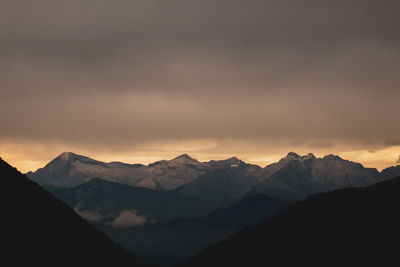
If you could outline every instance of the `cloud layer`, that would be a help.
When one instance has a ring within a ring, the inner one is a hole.
[[[170,152],[174,144],[197,144],[203,150],[200,154],[239,154],[256,149],[268,153],[283,154],[288,151],[278,152],[277,143],[283,151],[292,146],[306,150],[330,149],[341,152],[358,150],[384,149],[399,145],[400,124],[395,121],[398,112],[400,56],[400,38],[398,33],[400,1],[346,0],[341,1],[315,0],[270,0],[266,1],[222,0],[188,1],[124,0],[19,1],[3,0],[0,12],[0,83],[0,142],[12,146],[29,143],[50,148],[55,142],[58,147],[79,148],[100,153],[116,154],[125,151],[148,151],[160,157],[164,151],[155,147],[166,143]],[[213,143],[213,149],[203,143]],[[238,149],[232,152],[232,145]]]
[[[90,211],[80,210],[80,205],[78,205],[78,206],[74,208],[74,211],[84,219],[91,222],[97,222],[102,220],[103,219],[102,215],[95,212]]]

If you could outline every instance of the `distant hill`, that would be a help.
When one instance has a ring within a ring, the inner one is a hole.
[[[71,153],[63,153],[44,167],[33,173],[27,173],[28,177],[42,185],[71,188],[85,183],[95,178],[137,187],[142,187],[162,191],[176,190],[187,196],[208,196],[209,201],[232,198],[237,199],[243,196],[248,196],[261,193],[292,201],[301,200],[313,194],[342,188],[367,186],[400,175],[400,166],[388,168],[380,172],[372,168],[365,168],[361,164],[349,161],[333,155],[318,158],[311,154],[303,156],[290,152],[286,157],[275,163],[269,165],[264,168],[244,162],[236,158],[217,161],[200,162],[185,154],[170,160],[159,161],[148,165],[132,164],[126,164],[118,162],[105,163]]]
[[[398,266],[400,262],[398,255],[398,243],[400,239],[400,217],[398,213],[400,200],[400,177],[392,180],[383,182],[364,188],[343,189],[327,193],[318,194],[296,204],[255,226],[241,231],[218,244],[207,248],[181,265],[190,267],[205,266]]]
[[[102,180],[97,177],[85,183],[72,188],[60,188],[52,186],[42,186],[47,190],[73,208],[85,218],[91,221],[101,221],[105,220],[109,221],[119,216],[122,211],[135,211],[138,216],[145,216],[148,220],[155,221],[164,221],[187,217],[197,217],[204,216],[216,209],[233,203],[237,201],[236,197],[223,196],[216,198],[201,195],[186,195],[179,190],[159,191],[146,188],[136,187]]]
[[[125,252],[122,248],[114,243],[107,237],[81,218],[70,208],[24,176],[5,162],[0,159],[0,183],[1,197],[0,206],[2,214],[0,233],[2,246],[1,253],[1,261],[10,266],[23,266],[27,265],[40,266],[103,266],[107,264],[111,266],[142,266],[134,254]]]
[[[222,240],[231,234],[247,226],[255,224],[290,205],[291,203],[278,199],[269,197],[264,195],[258,195],[252,197],[246,198],[226,208],[219,209],[204,217],[200,218],[195,218],[181,219],[168,222],[162,222],[136,227],[112,227],[108,224],[101,223],[96,225],[117,242],[127,248],[135,251],[140,254],[155,255],[157,256],[170,255],[181,258],[186,258],[191,256],[205,247]]]

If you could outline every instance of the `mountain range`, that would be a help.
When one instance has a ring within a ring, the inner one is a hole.
[[[117,177],[120,172],[110,176],[115,168],[115,163],[103,163],[70,153],[63,153],[43,168],[34,173],[28,174],[31,179],[41,182],[47,179],[47,184],[57,184],[64,179],[67,184],[69,179],[77,180],[73,177],[92,177],[89,173],[82,174],[83,170],[104,170],[105,166],[112,165],[106,176],[98,178],[85,178],[85,182],[73,187],[60,187],[53,185],[42,185],[45,189],[69,205],[89,221],[111,221],[119,217],[122,212],[130,211],[142,217],[142,222],[167,221],[182,218],[198,217],[205,216],[214,210],[231,205],[242,198],[260,194],[290,201],[301,200],[313,194],[334,190],[340,188],[367,186],[400,175],[400,166],[388,168],[380,172],[371,168],[365,168],[360,164],[345,160],[337,156],[329,155],[322,158],[317,158],[311,154],[300,156],[292,152],[284,158],[263,168],[246,163],[236,158],[221,161],[199,162],[186,155],[181,156],[169,161],[162,161],[145,166],[138,167],[120,163],[118,165],[126,165],[130,168],[152,168],[159,165],[168,166],[172,164],[175,168],[163,168],[165,181],[172,175],[169,170],[176,174],[176,170],[192,169],[184,173],[193,173],[193,166],[201,166],[196,169],[205,172],[194,178],[181,176],[181,180],[189,181],[179,187],[168,190],[158,190],[132,185],[129,178],[124,178],[122,183],[121,177]],[[52,179],[48,178],[44,179],[40,178],[42,173],[51,173],[56,176]],[[91,168],[81,168],[79,173],[77,167],[88,163]]]
[[[216,199],[221,198],[225,199],[261,193],[293,201],[303,199],[313,194],[348,187],[364,187],[400,175],[400,166],[388,168],[380,172],[373,168],[365,168],[360,164],[346,160],[334,155],[329,155],[319,159],[310,153],[304,157],[292,152],[278,162],[269,165],[264,168],[244,162],[234,157],[226,160],[200,162],[185,154],[170,160],[163,160],[148,165],[128,164],[117,162],[105,163],[71,153],[65,152],[37,171],[27,173],[28,177],[42,185],[52,185],[58,187],[72,188],[85,183],[95,178],[137,187],[142,187],[162,191],[177,190],[187,196],[197,196]]]
[[[166,160],[158,161],[148,165],[134,164],[127,164],[119,162],[106,163],[95,160],[69,152],[64,152],[49,163],[43,168],[39,169],[35,172],[30,172],[26,175],[40,184],[62,187],[73,187],[86,182],[93,178],[100,178],[104,180],[141,187],[159,190],[168,190],[176,188],[185,184],[195,179],[201,175],[216,169],[223,168],[234,165],[238,160],[233,158],[228,160],[222,161],[199,162],[185,154],[177,157],[171,160]]]
[[[290,152],[285,158],[264,168],[244,162],[236,158],[218,161],[200,162],[185,154],[171,160],[159,161],[148,165],[128,164],[116,162],[105,163],[71,153],[63,153],[41,169],[27,174],[32,181],[0,160],[0,173],[4,178],[2,209],[12,218],[3,229],[5,235],[16,233],[17,238],[5,239],[14,252],[22,244],[21,250],[34,245],[34,240],[44,240],[46,245],[32,250],[31,257],[37,259],[46,248],[52,255],[47,261],[65,257],[62,250],[69,251],[65,246],[74,246],[73,252],[87,262],[94,252],[102,254],[97,260],[118,266],[127,262],[141,265],[134,255],[128,253],[94,228],[106,233],[111,239],[129,250],[137,251],[151,261],[165,261],[176,262],[175,257],[183,259],[193,255],[202,248],[209,247],[184,263],[183,266],[236,265],[264,266],[266,261],[275,266],[292,264],[296,259],[304,265],[329,265],[326,260],[339,250],[338,263],[343,265],[344,255],[350,251],[361,258],[361,249],[371,253],[372,247],[383,253],[371,244],[371,240],[380,244],[385,241],[377,234],[390,235],[383,230],[385,224],[397,235],[390,221],[397,199],[394,195],[395,190],[400,190],[400,179],[384,182],[400,175],[400,166],[393,166],[381,172],[333,155],[318,158],[311,154],[303,156]],[[84,256],[84,249],[89,247],[90,253]],[[116,254],[120,260],[111,263]],[[249,227],[237,234],[233,233],[245,227]],[[341,240],[349,240],[352,247]],[[91,222],[92,226],[81,219]],[[40,188],[34,181],[40,182]],[[47,248],[54,243],[55,247]],[[101,252],[110,249],[109,253]]]
[[[398,255],[398,244],[400,237],[398,209],[400,201],[400,177],[392,180],[383,182],[364,188],[343,189],[315,195],[295,204],[273,216],[261,223],[238,232],[220,243],[210,246],[179,266],[195,267],[200,266],[322,266],[398,266],[400,261]]]
[[[1,263],[11,266],[23,266],[27,265],[44,266],[55,266],[94,265],[103,266],[104,264],[112,266],[144,266],[133,253],[128,253],[106,236],[76,214],[73,210],[12,167],[0,158],[0,206],[2,214],[0,233],[2,246],[1,253]]]
[[[41,169],[27,174],[31,179],[40,183],[42,187],[67,204],[80,215],[127,249],[137,251],[141,254],[149,255],[148,259],[176,257],[183,259],[188,257],[205,247],[222,240],[241,228],[257,223],[296,201],[301,201],[312,195],[344,188],[357,187],[364,187],[400,176],[400,166],[389,167],[381,172],[372,168],[365,168],[361,164],[349,161],[333,155],[318,158],[311,154],[303,156],[290,152],[285,158],[264,168],[244,162],[236,158],[216,161],[200,162],[185,154],[171,160],[165,160],[146,165],[121,163],[117,162],[105,163],[71,153],[63,153]],[[247,214],[243,203],[252,203],[253,209],[249,208]],[[241,214],[246,214],[248,218],[243,219]]]

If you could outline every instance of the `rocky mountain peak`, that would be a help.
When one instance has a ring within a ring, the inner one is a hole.
[[[293,160],[297,160],[302,162],[306,160],[315,159],[316,159],[315,155],[311,153],[309,153],[306,155],[302,156],[294,152],[289,152],[286,157],[285,157],[280,161],[284,161],[284,162]]]
[[[173,159],[175,160],[180,159],[183,160],[181,159],[186,160],[193,160],[193,158],[192,158],[187,154],[183,154],[175,158]]]
[[[57,158],[61,160],[69,160],[75,156],[77,155],[71,152],[64,152],[60,154]]]
[[[300,157],[300,155],[294,152],[289,152],[286,157]]]
[[[306,156],[302,156],[301,159],[302,161],[309,160],[313,160],[317,158],[311,153],[307,154]]]
[[[169,163],[177,164],[175,163],[184,164],[190,163],[193,164],[197,163],[199,162],[195,159],[194,159],[187,154],[183,154],[169,161]]]
[[[323,157],[325,158],[322,159],[333,160],[343,160],[342,158],[336,155],[330,154]]]
[[[286,157],[282,158],[281,161],[299,160],[301,157],[301,156],[294,152],[289,152]]]
[[[236,157],[232,157],[228,159],[227,160],[227,161],[232,162],[240,162],[240,160]]]
[[[313,153],[309,153],[309,155],[308,153],[306,157],[311,158],[315,158],[315,155]]]

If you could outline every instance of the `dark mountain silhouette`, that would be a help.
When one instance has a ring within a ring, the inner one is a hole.
[[[42,266],[94,266],[107,264],[111,266],[142,266],[134,254],[125,252],[122,248],[81,218],[70,208],[24,176],[5,162],[0,159],[1,207],[2,216],[1,221],[1,261],[5,264],[11,266],[23,266],[27,265]]]
[[[400,177],[389,181],[382,182],[366,188],[343,189],[327,193],[322,193],[311,197],[294,205],[259,224],[241,231],[218,244],[207,248],[180,266],[324,266],[398,266],[400,262],[398,255],[398,244],[400,236],[400,217],[398,213],[400,200]]]
[[[394,166],[384,169],[381,173],[383,177],[383,179],[390,179],[394,177],[400,176],[400,165],[396,166]]]
[[[186,258],[191,256],[205,247],[224,239],[229,235],[247,226],[255,224],[290,205],[290,203],[279,199],[273,198],[263,195],[256,195],[242,200],[229,207],[216,210],[207,216],[200,218],[191,218],[159,223],[149,224],[139,227],[116,228],[105,224],[95,224],[118,243],[131,250],[133,250],[140,254],[144,254],[160,256],[165,255],[170,255],[181,258]]]

